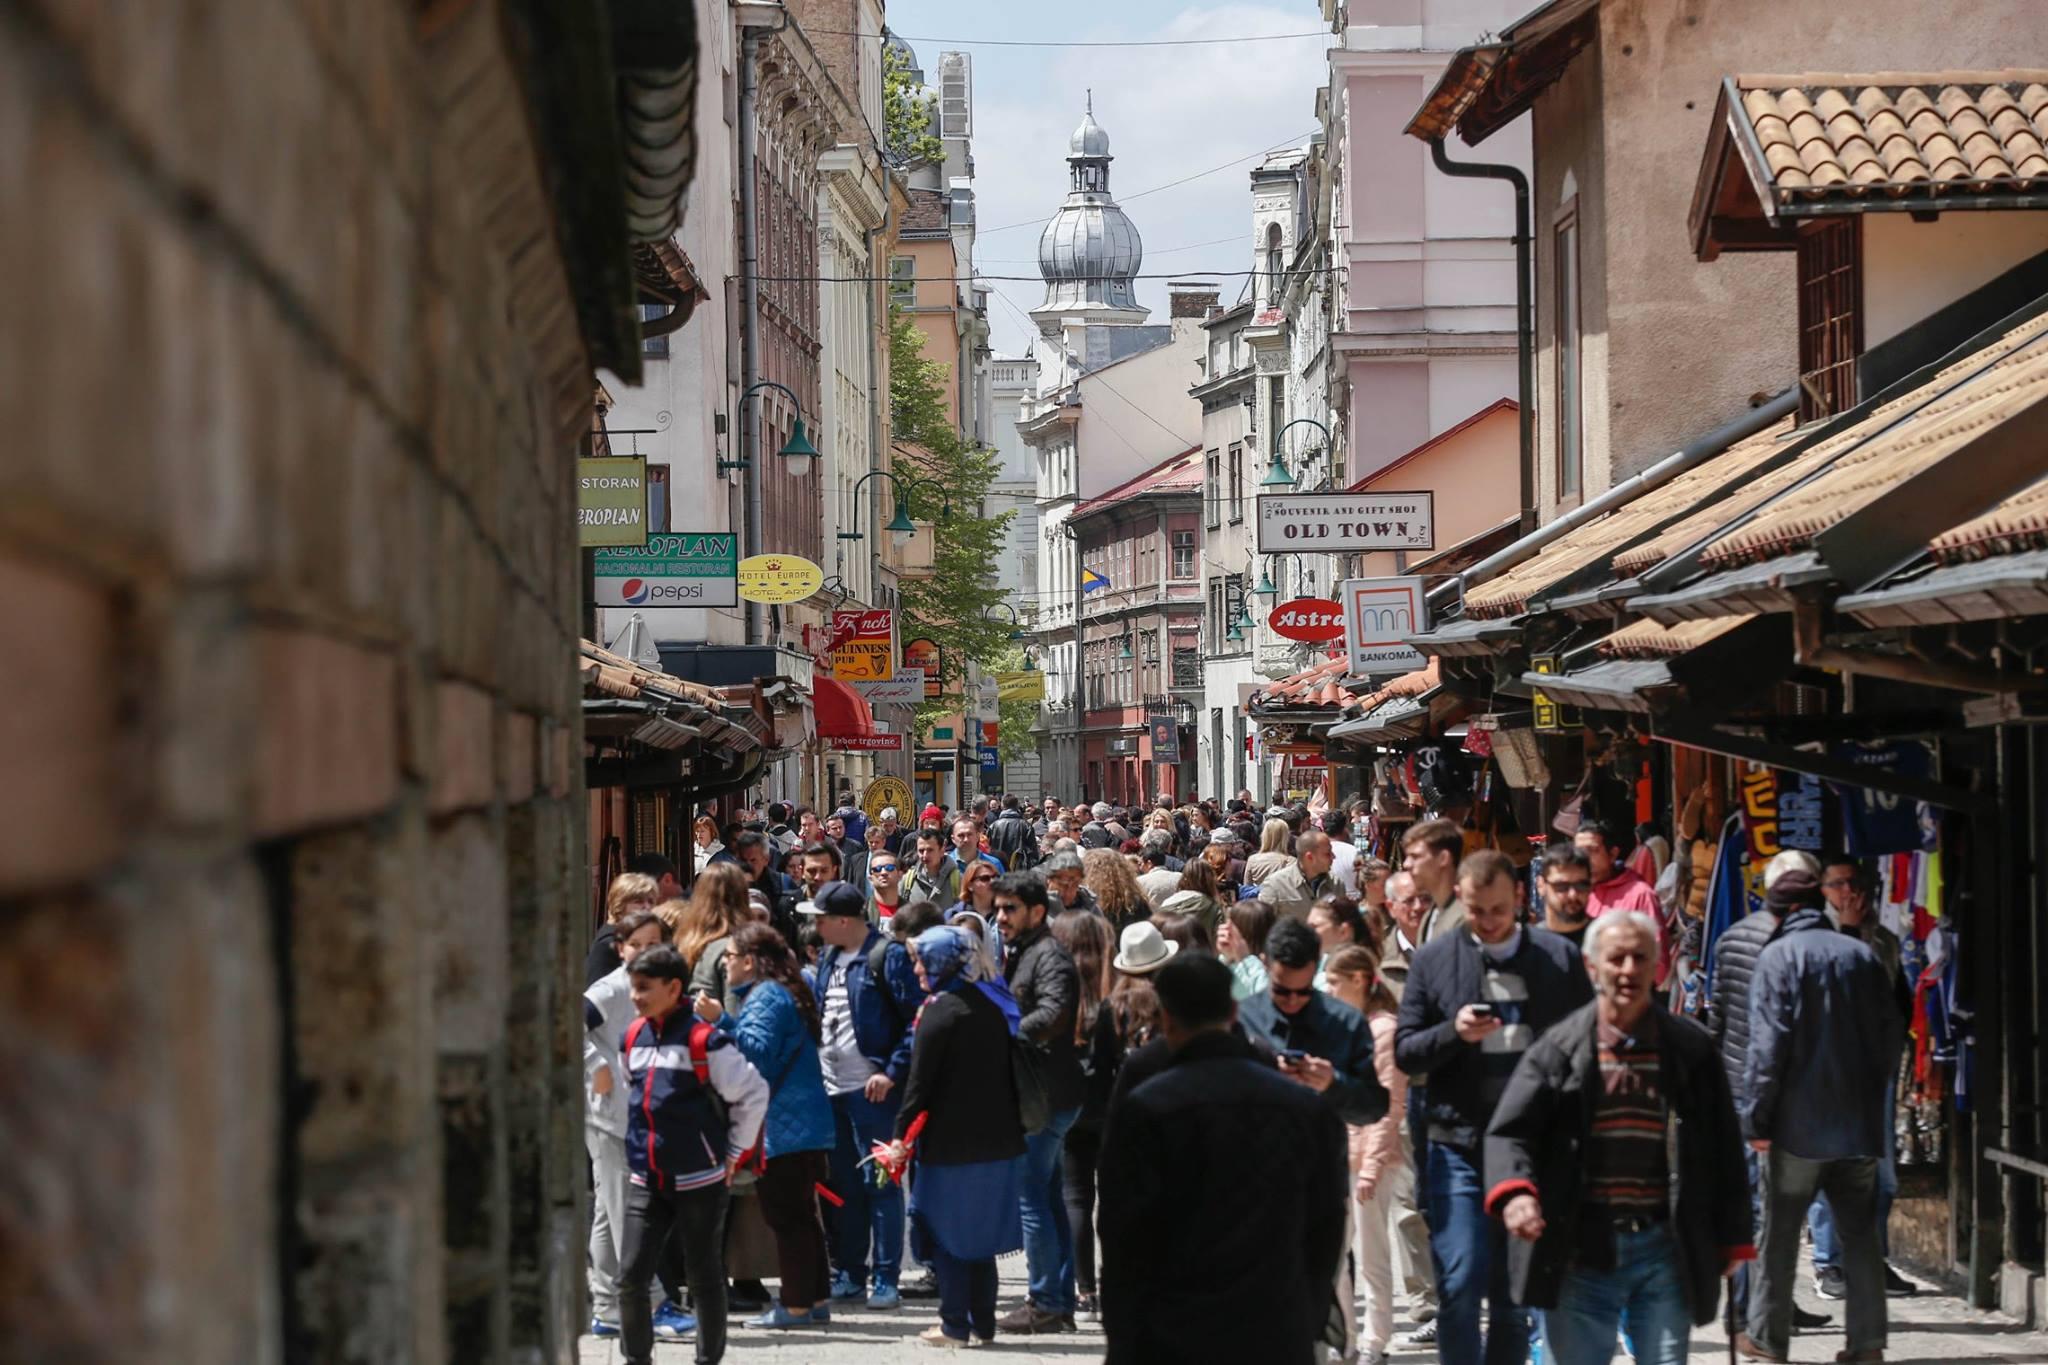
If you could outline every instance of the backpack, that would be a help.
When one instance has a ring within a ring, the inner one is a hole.
[[[1027,870],[1040,860],[1036,837],[1029,824],[1015,813],[1007,812],[991,824],[989,832],[990,851],[1003,859],[1007,871]]]
[[[720,1132],[729,1132],[728,1110],[724,1098],[711,1083],[708,1062],[708,1046],[715,1029],[711,1024],[701,1019],[694,1019],[688,1034],[687,1043],[693,1071],[699,1089],[705,1098]],[[644,1016],[636,1019],[624,1036],[624,1051],[629,1055],[641,1028],[648,1022]]]

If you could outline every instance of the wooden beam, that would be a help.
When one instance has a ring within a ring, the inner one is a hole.
[[[1926,779],[1913,778],[1878,767],[1855,764],[1820,753],[1671,717],[1652,717],[1654,737],[1661,740],[1858,787],[1889,793],[1982,818],[1995,818],[1998,803],[1985,795]]]

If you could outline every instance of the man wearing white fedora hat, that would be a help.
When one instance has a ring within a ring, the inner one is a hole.
[[[1131,975],[1143,975],[1153,972],[1174,956],[1180,946],[1178,942],[1167,940],[1150,920],[1140,920],[1126,926],[1120,937],[1119,950],[1112,963],[1116,971]]]

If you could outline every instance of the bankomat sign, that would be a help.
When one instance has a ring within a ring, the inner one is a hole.
[[[1427,658],[1405,640],[1428,629],[1427,610],[1423,580],[1419,577],[1388,578],[1347,580],[1340,587],[1339,600],[1343,607],[1349,671],[1355,676],[1389,676],[1422,668]]]

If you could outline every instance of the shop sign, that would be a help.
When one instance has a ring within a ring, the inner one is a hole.
[[[842,609],[832,612],[828,642],[833,680],[850,683],[888,682],[895,675],[893,613],[890,609]]]
[[[1326,553],[1434,550],[1433,492],[1353,492],[1260,495],[1257,499],[1257,549],[1259,553],[1308,552]]]
[[[634,548],[599,548],[594,551],[593,602],[603,607],[733,607],[740,601],[736,584],[737,536],[730,532],[661,534],[645,537],[645,544]]]
[[[984,773],[996,773],[1000,768],[1000,757],[998,745],[982,745],[978,747],[979,765]]]
[[[897,734],[871,734],[854,736],[833,736],[823,737],[823,742],[828,749],[860,752],[879,751],[900,752],[903,748],[904,736]]]
[[[800,556],[780,554],[763,554],[741,560],[737,567],[739,596],[748,601],[769,604],[783,604],[802,600],[818,590],[823,584],[824,574],[818,565]]]
[[[885,775],[874,779],[865,787],[860,800],[861,809],[870,821],[880,821],[882,809],[894,807],[901,816],[910,811],[912,804],[912,793],[907,783],[897,777]]]
[[[1578,709],[1558,702],[1540,689],[1532,689],[1533,729],[1539,733],[1559,734],[1578,727],[1580,720]],[[1531,654],[1529,671],[1541,674],[1553,674],[1559,672],[1559,657],[1554,654]]]
[[[1343,631],[1348,646],[1348,668],[1354,676],[1391,675],[1423,668],[1428,660],[1404,638],[1428,630],[1428,617],[1423,578],[1414,576],[1347,580],[1340,585]]]
[[[1289,640],[1312,643],[1338,640],[1345,635],[1342,605],[1335,600],[1317,597],[1302,597],[1279,604],[1269,614],[1267,625],[1277,634]]]
[[[917,704],[924,699],[924,675],[921,669],[898,667],[890,680],[878,682],[857,682],[853,684],[862,697],[872,705],[883,704]]]
[[[925,684],[923,696],[927,701],[940,698],[942,688],[941,669],[942,657],[940,647],[927,637],[907,641],[903,647],[903,663],[905,667],[923,669]]]
[[[1147,718],[1151,739],[1152,758],[1154,762],[1166,764],[1177,764],[1181,762],[1179,738],[1179,727],[1177,718],[1169,715],[1154,715]]]
[[[1136,754],[1138,745],[1136,737],[1132,736],[1112,737],[1106,743],[1106,753],[1113,756],[1127,756]]]
[[[578,460],[578,506],[579,544],[584,547],[639,547],[647,542],[647,500],[644,456],[583,458]]]

